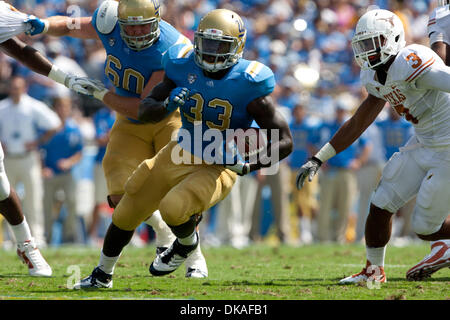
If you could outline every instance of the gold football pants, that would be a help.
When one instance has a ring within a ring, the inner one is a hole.
[[[122,195],[124,192],[124,186],[127,180],[140,163],[146,159],[150,159],[170,141],[172,134],[178,130],[181,126],[181,118],[178,109],[161,122],[154,124],[135,124],[126,119],[123,115],[118,114],[110,133],[110,137],[102,164],[106,180],[109,195]]]
[[[176,226],[186,222],[193,215],[207,210],[226,197],[230,191],[236,179],[236,173],[220,165],[194,164],[174,164],[171,157],[173,148],[178,145],[176,141],[170,141],[156,156],[141,163],[125,185],[125,193],[113,214],[112,220],[115,225],[124,230],[133,230],[158,208],[167,225]]]

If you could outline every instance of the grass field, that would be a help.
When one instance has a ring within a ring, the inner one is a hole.
[[[429,252],[429,245],[423,244],[401,248],[388,247],[385,270],[389,281],[378,289],[370,289],[362,285],[341,286],[336,283],[342,277],[359,271],[365,261],[365,251],[363,245],[315,245],[295,248],[291,247],[272,247],[265,245],[258,245],[240,250],[227,247],[203,249],[209,268],[209,279],[185,279],[184,274],[184,266],[170,275],[158,278],[150,276],[147,268],[154,257],[154,247],[138,248],[127,247],[115,271],[113,288],[93,291],[79,291],[67,289],[67,284],[73,284],[79,270],[81,277],[87,276],[97,263],[100,250],[74,247],[42,250],[53,269],[53,278],[35,278],[28,276],[27,270],[16,257],[14,251],[0,251],[0,299],[62,299],[66,300],[79,299],[101,300],[118,299],[181,299],[204,300],[339,300],[345,299],[378,300],[450,300],[450,269],[441,270],[430,279],[420,282],[409,282],[405,280],[405,272]]]

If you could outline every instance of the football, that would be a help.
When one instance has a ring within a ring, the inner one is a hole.
[[[228,143],[228,148],[235,148],[243,160],[250,162],[256,161],[258,153],[260,153],[267,145],[268,138],[267,137],[267,130],[253,127],[248,128],[235,130],[230,140],[230,136],[227,140],[231,142],[232,140],[232,144]]]

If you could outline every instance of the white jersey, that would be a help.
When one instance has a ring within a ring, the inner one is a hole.
[[[450,36],[448,31],[450,31],[450,4],[445,6],[441,6],[436,8],[430,15],[428,23],[428,35],[430,39],[430,46],[436,42],[444,42],[450,45]]]
[[[13,37],[26,31],[28,27],[24,22],[29,16],[19,11],[9,4],[3,1],[0,1],[0,44],[12,38]]]
[[[376,72],[370,69],[361,71],[361,81],[369,93],[388,102],[395,110],[413,124],[418,141],[424,146],[433,148],[450,146],[450,93],[444,92],[438,90],[420,89],[416,88],[416,81],[428,72],[433,68],[445,67],[444,63],[436,53],[429,48],[422,45],[413,44],[407,46],[400,51],[392,64],[389,68],[386,81],[384,85],[379,82],[375,79]]]

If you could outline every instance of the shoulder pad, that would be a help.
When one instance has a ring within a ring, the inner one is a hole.
[[[103,34],[107,34],[112,32],[118,20],[118,1],[108,0],[103,2],[98,9],[97,13],[96,22],[96,26],[98,31]]]
[[[245,77],[252,82],[260,82],[266,80],[266,79],[274,76],[274,75],[270,68],[263,64],[257,61],[252,61],[247,67],[244,72],[245,73]]]
[[[431,69],[431,67],[437,60],[439,64],[442,60],[429,48],[422,45],[415,44],[404,47],[399,53],[392,66],[393,68],[389,72],[392,76],[393,80],[404,81],[411,83]]]

